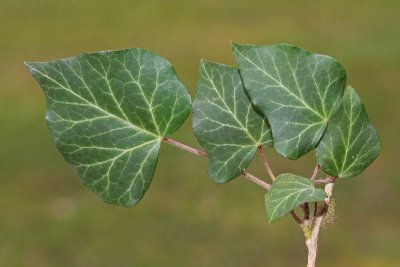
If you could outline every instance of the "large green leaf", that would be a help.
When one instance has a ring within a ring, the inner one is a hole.
[[[365,108],[361,100],[358,96],[353,88],[349,86],[344,95],[342,103],[330,120],[327,128],[317,149],[317,160],[325,172],[332,176],[342,178],[347,178],[355,176],[360,173],[370,165],[378,155],[380,150],[380,140],[375,130],[369,121]]]
[[[110,51],[80,55],[72,58],[42,63],[26,63],[27,67],[44,91],[47,99],[47,107],[46,120],[56,145],[65,158],[78,172],[83,183],[100,196],[105,202],[127,206],[133,205],[141,199],[148,188],[152,178],[157,160],[160,143],[163,137],[172,133],[180,127],[190,112],[190,97],[186,89],[178,79],[172,66],[167,60],[151,52],[141,49],[127,49],[118,51]]]
[[[284,44],[265,46],[245,45],[233,44],[232,49],[242,75],[245,87],[254,105],[266,115],[271,126],[275,149],[284,156],[290,159],[296,159],[314,148],[320,140],[330,117],[342,97],[345,85],[346,75],[342,66],[333,59],[327,56],[312,53],[290,45]]]
[[[264,116],[256,112],[250,101],[245,93],[238,70],[235,68],[202,60],[200,68],[200,77],[197,86],[197,95],[193,105],[193,128],[199,142],[205,149],[209,157],[209,176],[218,183],[223,183],[228,181],[239,175],[246,169],[253,157],[259,145],[269,144],[271,140],[270,130]]]
[[[306,202],[318,202],[324,200],[327,196],[324,190],[315,188],[314,185],[310,179],[288,173],[286,173],[278,176],[265,196],[265,200],[268,217],[270,223],[281,217],[282,217],[289,213],[293,209]]]

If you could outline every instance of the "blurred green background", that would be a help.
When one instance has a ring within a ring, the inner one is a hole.
[[[78,177],[64,161],[52,143],[44,121],[45,101],[40,88],[24,68],[23,61],[43,61],[68,57],[84,52],[132,47],[142,47],[163,55],[173,63],[180,77],[194,96],[200,58],[231,64],[230,41],[260,44],[291,43],[311,51],[330,55],[339,60],[347,69],[348,83],[353,85],[366,104],[370,118],[380,134],[383,146],[380,156],[360,177],[339,182],[335,189],[338,217],[334,225],[321,233],[319,266],[399,266],[400,258],[399,154],[400,116],[400,0],[354,1],[346,0],[326,1],[245,1],[241,0],[163,1],[78,0],[62,1],[10,1],[0,0],[0,211],[0,266],[95,266],[244,266],[305,266],[306,252],[301,231],[289,217],[269,226],[266,217],[262,190],[240,177],[228,184],[217,185],[207,178],[207,161],[163,145],[153,183],[143,201],[133,209],[105,205],[92,193],[81,185]],[[291,172],[309,176],[314,166],[315,156],[311,152],[296,162],[289,161],[268,150],[269,157],[276,173]],[[173,138],[197,146],[188,121]],[[257,175],[265,175],[257,157],[250,170]]]

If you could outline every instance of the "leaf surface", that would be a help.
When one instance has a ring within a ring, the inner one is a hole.
[[[209,62],[203,60],[200,67],[200,77],[197,86],[197,93],[196,98],[193,104],[193,128],[199,142],[205,149],[209,157],[209,176],[215,181],[219,183],[227,182],[241,174],[247,167],[252,159],[257,149],[257,146],[271,143],[271,135],[268,123],[263,115],[255,110],[245,92],[241,80],[238,70],[232,67],[215,63]]]
[[[363,103],[353,88],[349,86],[344,95],[342,103],[330,120],[321,141],[316,150],[317,160],[324,172],[332,176],[342,178],[349,178],[357,175],[367,168],[375,159],[378,155],[380,150],[380,140],[375,130],[369,120]]]
[[[267,193],[266,192],[265,200],[268,218],[270,223],[271,223],[277,219],[286,215],[295,208],[306,202],[318,202],[324,200],[327,196],[324,190],[320,189],[316,189],[310,179],[288,173],[286,173],[278,176]]]
[[[232,49],[247,91],[252,101],[257,108],[266,115],[271,126],[275,149],[284,156],[290,159],[296,159],[313,149],[319,142],[326,127],[328,120],[340,101],[344,90],[346,75],[342,66],[333,59],[327,56],[312,53],[290,45],[282,44],[267,46],[245,45],[233,44]]]
[[[44,91],[47,101],[46,121],[55,143],[61,153],[80,175],[82,182],[102,198],[107,203],[129,206],[136,204],[143,196],[150,184],[156,165],[160,143],[163,137],[176,131],[186,119],[190,111],[190,97],[186,89],[177,77],[173,68],[167,60],[151,52],[141,49],[131,49],[84,54],[66,59],[40,63],[26,63],[27,67]]]

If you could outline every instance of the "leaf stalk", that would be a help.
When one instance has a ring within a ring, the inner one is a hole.
[[[275,175],[273,173],[268,160],[265,154],[265,152],[261,144],[257,148],[258,151],[260,155],[264,166],[271,180],[274,181],[275,179]]]
[[[167,137],[163,137],[163,142],[167,143],[187,152],[201,157],[206,158],[208,157],[206,152],[202,150],[198,149],[192,147],[175,140]],[[245,178],[259,186],[266,190],[269,190],[271,186],[270,184],[255,176],[251,174],[246,171],[243,171],[242,174]]]

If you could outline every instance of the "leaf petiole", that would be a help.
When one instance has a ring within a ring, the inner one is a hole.
[[[268,173],[268,174],[272,181],[276,180],[275,179],[275,175],[273,173],[268,160],[266,156],[263,148],[262,145],[259,145],[257,148],[258,151],[260,155],[263,162],[263,164],[265,168]]]
[[[320,169],[320,167],[319,163],[317,163],[313,171],[311,178],[310,177],[311,181],[315,182],[313,181],[315,181],[317,176]]]
[[[194,148],[175,140],[167,137],[162,138],[163,142],[164,142],[174,146],[182,150],[187,152],[204,158],[208,157],[206,152],[205,151]],[[245,178],[263,188],[266,190],[270,189],[271,185],[265,182],[259,178],[243,170],[242,174]]]
[[[329,176],[324,179],[314,180],[313,179],[313,183],[316,184],[325,184],[334,183],[336,182],[336,178]]]

